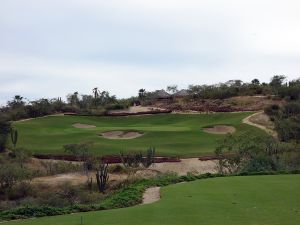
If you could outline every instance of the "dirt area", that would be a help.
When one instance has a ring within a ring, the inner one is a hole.
[[[84,124],[78,123],[74,123],[76,124],[71,125],[76,128],[87,129],[92,128],[96,128],[96,126],[94,125]]]
[[[164,109],[157,107],[153,107],[137,106],[132,106],[127,109],[121,110],[113,110],[109,112],[112,113],[136,113],[153,111],[160,110],[164,110]]]
[[[184,175],[188,173],[189,172],[202,174],[205,173],[216,173],[217,171],[217,160],[213,160],[201,161],[197,158],[189,158],[187,159],[183,159],[182,158],[180,162],[173,162],[159,163],[155,164],[148,169],[150,169],[163,173],[173,172],[178,174],[179,175]]]
[[[269,119],[269,118],[265,113],[261,111],[249,116],[244,119],[243,118],[243,123],[245,123],[249,125],[254,126],[261,129],[265,131],[269,134],[275,137],[277,137],[277,135],[275,131],[272,129],[274,129],[274,125],[273,124]]]
[[[14,122],[22,122],[31,120],[39,118],[42,118],[54,116],[63,116],[65,115],[61,113],[57,113],[57,114],[42,116],[43,117],[32,118],[22,119]]]
[[[104,132],[99,135],[103,137],[103,138],[112,139],[132,139],[137,138],[143,135],[143,133],[135,131],[107,131],[109,132]]]
[[[147,189],[146,190],[143,195],[143,200],[142,205],[146,204],[150,204],[156,202],[160,200],[160,187],[151,187]]]
[[[83,184],[87,181],[87,177],[85,174],[81,173],[65,173],[67,174],[62,174],[51,176],[49,176],[34,178],[31,184],[52,186],[52,187],[61,185],[67,182],[73,185],[76,185]],[[125,174],[109,174],[109,176],[110,182],[121,181],[127,179],[128,176]],[[95,180],[95,175],[92,173],[90,173],[89,176],[94,178]]]
[[[234,127],[225,125],[217,125],[213,127],[203,128],[203,131],[207,133],[216,134],[224,134],[233,133],[237,130]]]
[[[255,114],[250,117],[249,116],[249,121],[255,124],[261,125],[269,129],[274,129],[274,124],[264,112],[260,112]]]
[[[271,96],[263,96],[259,95],[257,96],[241,96],[233,97],[226,99],[200,99],[192,101],[169,101],[153,102],[151,106],[171,110],[174,112],[190,112],[188,111],[197,112],[228,112],[251,111],[258,111],[263,109],[269,105],[276,104],[280,105],[285,101],[276,99]]]
[[[154,165],[147,169],[142,169],[137,171],[133,176],[141,178],[150,178],[158,174],[165,173],[169,173],[171,172],[176,173],[179,175],[185,175],[189,172],[198,174],[209,173],[217,173],[217,160],[213,160],[201,161],[197,158],[190,158],[188,159],[183,159],[179,162],[174,162],[158,163]],[[41,177],[35,178],[32,181],[33,184],[42,185],[57,186],[62,184],[66,182],[76,185],[85,183],[88,177],[83,173],[68,173],[50,176]],[[110,182],[117,182],[122,181],[128,178],[128,174],[110,174]],[[89,176],[94,177],[94,173],[90,173]]]

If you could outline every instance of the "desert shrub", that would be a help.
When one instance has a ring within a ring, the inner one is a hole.
[[[23,181],[30,180],[31,178],[31,174],[29,170],[20,168],[18,165],[10,163],[5,163],[0,165],[0,192],[4,192],[9,191],[17,184]]]
[[[137,152],[135,152],[124,154],[121,150],[120,155],[120,157],[123,164],[125,168],[130,168],[128,167],[136,168],[142,165],[146,168],[150,167],[153,163],[154,165],[155,157],[155,147],[151,147],[146,150],[145,156],[144,157],[142,152],[135,153]]]
[[[249,172],[266,171],[275,170],[279,170],[280,168],[279,158],[285,149],[276,139],[272,137],[260,136],[254,136],[248,133],[244,133],[236,136],[229,135],[223,140],[218,145],[215,152],[219,159],[219,167],[220,173],[228,173]]]
[[[289,119],[281,119],[276,121],[275,124],[275,128],[278,134],[279,140],[287,142],[293,140],[299,141],[300,139],[300,120],[298,121],[297,119],[291,118],[287,118]]]
[[[100,202],[104,199],[104,195],[102,195],[97,192],[87,192],[89,193],[84,192],[80,192],[78,196],[80,204],[85,204],[92,205],[96,204]]]
[[[22,181],[18,183],[9,190],[8,189],[7,196],[9,200],[16,200],[21,199],[25,197],[33,194],[33,189],[30,183],[31,182]]]
[[[249,172],[242,172],[244,173],[226,175],[222,174],[212,174],[208,173],[199,175],[194,175],[192,174],[184,176],[177,176],[177,174],[172,173],[164,175],[160,175],[154,178],[150,179],[146,179],[138,180],[122,188],[118,191],[112,193],[99,203],[86,205],[76,204],[72,206],[64,207],[38,206],[33,205],[5,211],[0,211],[0,220],[7,220],[25,218],[34,217],[49,216],[66,214],[78,212],[84,212],[96,210],[101,210],[127,207],[135,205],[141,203],[144,190],[149,187],[154,186],[164,186],[185,181],[192,181],[198,179],[204,179],[228,176],[237,176],[260,175],[290,174],[288,173],[296,174],[300,173],[299,169],[294,171],[271,171]]]
[[[300,139],[300,102],[298,101],[290,101],[292,102],[287,102],[287,103],[280,107],[280,106],[275,105],[268,107],[265,109],[265,113],[270,116],[271,120],[275,122],[275,130],[277,131],[279,139],[286,142],[293,141],[299,141]]]
[[[32,154],[31,151],[28,150],[24,148],[17,148],[13,150],[10,154],[11,157],[15,159],[15,160],[20,166],[22,168],[24,167],[24,163],[28,162],[31,158]]]
[[[40,195],[36,198],[37,204],[37,205],[42,206],[58,207],[62,208],[63,207],[68,207],[69,205],[69,200],[62,198],[61,194],[50,192],[49,193],[45,193],[39,194]]]
[[[284,165],[284,169],[288,171],[296,170],[300,170],[300,149],[295,150],[297,151],[290,151],[285,153],[281,159],[282,165]]]
[[[42,160],[41,163],[42,167],[46,170],[46,175],[53,175],[58,174],[71,172],[75,172],[82,171],[82,166],[79,164],[73,163],[73,162],[55,161],[46,161]]]
[[[128,105],[127,104],[116,103],[116,104],[108,105],[104,108],[107,110],[120,110],[128,108]]]
[[[73,205],[78,202],[79,202],[79,200],[78,198],[80,190],[78,186],[71,185],[69,182],[66,182],[64,183],[58,187],[58,191],[56,191],[56,194],[60,197],[58,198],[63,199],[68,202],[68,204],[72,206]]]
[[[115,165],[110,165],[110,167],[108,169],[109,172],[112,173],[126,173],[127,171],[124,166],[117,164]]]
[[[11,125],[10,122],[5,119],[2,115],[2,113],[0,113],[0,152],[3,152],[5,149],[7,140],[8,140],[9,133],[11,129]]]
[[[280,107],[279,106],[275,104],[276,105],[272,104],[274,105],[267,106],[264,110],[265,113],[269,116],[272,121],[276,120],[275,119],[279,114]]]
[[[124,166],[124,167],[128,168],[129,167],[135,167],[133,168],[139,167],[142,160],[142,156],[143,157],[141,153],[127,153],[126,155],[122,152],[120,152],[120,157],[122,162]]]

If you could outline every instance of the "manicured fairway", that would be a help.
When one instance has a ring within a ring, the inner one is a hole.
[[[249,131],[259,135],[265,134],[264,132],[254,127],[242,123],[242,119],[250,115],[252,113],[215,113],[217,114],[185,115],[179,114],[161,115],[126,117],[117,118],[107,117],[91,117],[69,116],[54,116],[13,123],[19,132],[19,136],[18,147],[23,147],[31,150],[35,153],[63,154],[63,144],[77,143],[84,141],[90,141],[94,143],[92,150],[96,155],[104,155],[117,154],[121,151],[139,151],[144,150],[150,146],[155,146],[159,155],[189,157],[209,154],[213,153],[216,145],[216,141],[225,136],[223,135],[209,134],[202,131],[202,127],[210,125],[224,124],[234,126],[238,132]],[[144,135],[135,139],[125,140],[112,140],[101,137],[98,134],[104,131],[110,131],[113,130],[135,130],[144,132]],[[82,129],[73,127],[73,123],[78,123],[94,125],[97,128]]]
[[[300,225],[300,175],[277,175],[275,176],[259,176],[218,178],[202,180],[168,186],[162,189],[162,199],[158,202],[149,205],[113,210],[83,213],[70,215],[51,217],[21,221],[9,222],[4,224],[11,225],[75,225],[80,224],[80,217],[83,216],[83,225],[193,225]]]

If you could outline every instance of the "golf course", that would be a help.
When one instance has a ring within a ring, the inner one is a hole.
[[[93,143],[90,151],[95,155],[112,155],[117,154],[121,151],[127,152],[144,150],[151,146],[156,148],[157,155],[164,156],[195,157],[203,155],[208,155],[213,153],[217,144],[217,141],[223,138],[227,132],[235,134],[243,132],[248,132],[259,135],[265,135],[264,131],[242,123],[242,119],[252,114],[248,112],[242,113],[224,113],[202,114],[174,114],[125,117],[107,117],[85,116],[51,116],[16,122],[12,125],[19,131],[18,147],[29,149],[36,154],[66,154],[63,149],[63,145],[87,142]],[[221,132],[208,132],[215,126],[221,128]],[[209,128],[207,133],[204,128]],[[115,133],[117,136],[110,136]]]
[[[31,219],[20,221],[14,221],[3,223],[7,225],[73,225],[77,224],[92,225],[156,225],[160,224],[169,225],[254,225],[273,225],[280,224],[291,225],[300,224],[300,175],[270,175],[266,176],[243,176],[220,178],[207,179],[167,186],[161,189],[161,200],[152,204],[127,208],[95,212],[82,213],[69,215],[49,217]]]

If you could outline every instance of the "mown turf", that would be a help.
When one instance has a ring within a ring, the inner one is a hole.
[[[252,113],[218,113],[206,115],[182,115],[176,114],[127,117],[116,118],[112,117],[106,117],[54,116],[35,119],[28,121],[13,123],[19,132],[19,136],[18,147],[23,147],[31,150],[35,153],[62,154],[64,153],[62,146],[65,144],[76,143],[89,141],[94,143],[92,150],[93,154],[102,155],[118,154],[121,151],[138,151],[145,150],[150,146],[155,146],[159,155],[172,156],[189,157],[210,154],[214,152],[217,140],[221,139],[224,135],[209,134],[202,131],[202,127],[213,125],[222,124],[234,126],[237,130],[237,133],[247,131],[260,135],[264,134],[264,132],[254,127],[242,123],[242,119],[250,115]],[[111,140],[99,137],[99,133],[111,130],[137,130],[145,133],[142,137],[128,140]],[[75,128],[71,125],[75,123],[80,123],[94,125],[98,126],[96,128],[84,129]]]
[[[9,222],[4,224],[11,225],[74,225],[79,224],[82,216],[84,225],[189,225],[300,225],[300,175],[274,175],[272,176],[228,177],[200,180],[192,182],[171,185],[162,189],[162,199],[154,204],[114,210],[84,213],[69,215]]]

